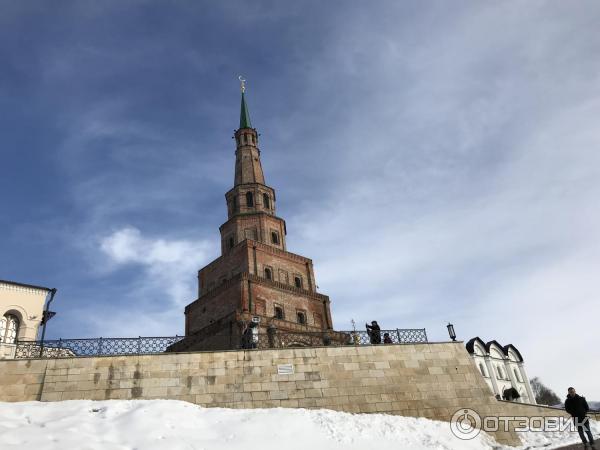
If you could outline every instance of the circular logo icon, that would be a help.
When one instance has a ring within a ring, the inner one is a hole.
[[[463,408],[456,411],[453,415],[451,419],[450,425],[452,433],[457,437],[463,440],[467,440],[475,438],[480,433],[482,421],[480,415],[474,410],[466,408]]]

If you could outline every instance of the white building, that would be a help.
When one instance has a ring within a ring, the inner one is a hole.
[[[22,341],[31,341],[36,340],[42,319],[44,306],[49,293],[52,291],[48,288],[8,281],[0,280],[0,359],[14,358],[17,340]]]
[[[513,388],[519,393],[519,397],[515,401],[526,403],[536,404],[536,403],[524,365],[524,361],[518,349],[511,344],[502,347],[497,341],[493,340],[486,343],[477,336],[466,343],[466,348],[487,384],[495,395],[504,398],[509,394],[509,389]]]

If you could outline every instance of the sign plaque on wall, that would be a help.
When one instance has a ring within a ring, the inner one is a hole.
[[[279,364],[281,365],[277,365],[277,370],[279,375],[289,375],[294,373],[294,366],[291,364]]]

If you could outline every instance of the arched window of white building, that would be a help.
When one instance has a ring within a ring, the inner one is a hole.
[[[497,378],[500,379],[504,379],[504,376],[502,370],[500,366],[497,366]]]
[[[522,380],[518,371],[516,368],[513,369],[515,377],[518,382],[522,382]]]
[[[487,376],[483,365],[482,363],[479,363],[480,373],[481,371],[482,376],[486,377]]]
[[[0,318],[0,343],[3,343],[4,341],[4,336],[6,332],[7,322],[7,318],[4,316]]]
[[[3,316],[0,322],[0,343],[14,344],[17,338],[19,329],[19,321],[17,317],[11,314],[7,314]]]

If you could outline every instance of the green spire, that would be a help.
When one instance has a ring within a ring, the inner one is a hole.
[[[239,129],[246,128],[252,128],[251,125],[250,118],[247,105],[245,99],[245,95],[243,91],[242,90],[241,103],[240,124]]]

